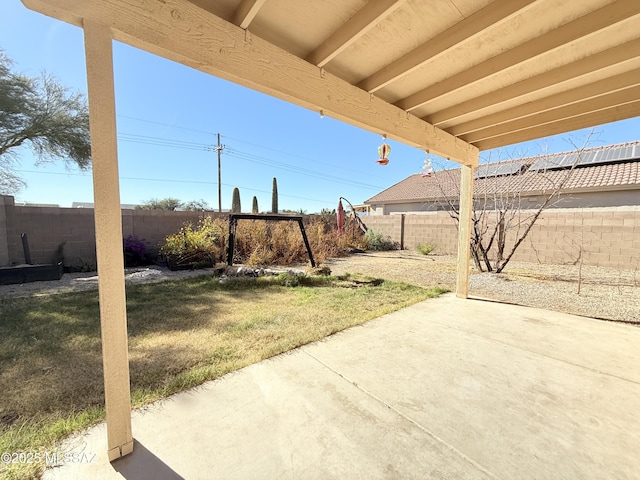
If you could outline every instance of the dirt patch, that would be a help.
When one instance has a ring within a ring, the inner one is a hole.
[[[581,275],[576,265],[549,265],[512,262],[503,274],[481,273],[471,267],[470,294],[474,296],[602,319],[640,324],[640,271],[584,266]],[[452,256],[425,256],[413,251],[396,251],[392,252],[369,252],[331,260],[326,262],[333,274],[356,273],[429,286],[441,286],[454,291],[456,279],[456,258]],[[580,294],[578,294],[578,284],[581,280]]]

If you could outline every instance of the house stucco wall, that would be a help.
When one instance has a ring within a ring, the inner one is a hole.
[[[562,195],[547,207],[550,209],[567,208],[599,208],[629,206],[640,206],[640,190],[636,188],[627,190],[620,189],[604,191],[590,191],[574,192]],[[371,215],[388,215],[396,213],[411,213],[432,211],[445,209],[445,205],[431,200],[426,201],[401,201],[372,204]],[[527,195],[522,197],[523,208],[533,208],[544,201],[545,197],[537,195]]]

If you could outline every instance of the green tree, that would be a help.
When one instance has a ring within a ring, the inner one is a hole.
[[[0,49],[0,193],[15,193],[26,184],[15,172],[18,157],[16,148],[27,144],[36,155],[38,164],[52,161],[56,159],[63,159],[67,165],[75,165],[84,170],[90,168],[91,156],[88,109],[85,97],[80,93],[71,91],[57,82],[54,77],[44,74],[39,78],[30,78],[12,71],[13,62]]]
[[[186,203],[182,205],[182,209],[186,211],[198,211],[211,210],[209,205],[203,198],[198,200],[193,200]]]
[[[136,209],[143,210],[161,210],[174,211],[182,207],[183,207],[183,203],[179,200],[175,198],[168,197],[163,199],[152,199],[145,201],[140,205],[137,206]]]

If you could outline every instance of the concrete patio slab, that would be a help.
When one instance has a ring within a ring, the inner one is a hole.
[[[474,300],[461,300],[449,294],[385,316],[284,355],[253,365],[219,380],[155,404],[133,414],[134,453],[111,464],[107,462],[104,424],[71,440],[65,450],[87,454],[79,461],[46,471],[45,479],[259,479],[324,479],[341,478],[404,479],[636,479],[640,470],[640,457],[637,453],[640,435],[640,328],[535,309]]]

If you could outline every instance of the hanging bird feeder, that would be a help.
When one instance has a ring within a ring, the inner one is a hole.
[[[391,148],[387,143],[384,143],[378,147],[378,152],[379,158],[377,161],[378,164],[383,165],[387,165],[389,162],[388,156],[390,152]],[[383,143],[386,139],[386,135],[383,135]]]
[[[427,150],[427,154],[423,164],[421,172],[421,176],[426,177],[431,177],[434,172],[434,170],[431,162],[429,157],[429,153]]]

